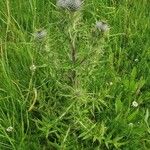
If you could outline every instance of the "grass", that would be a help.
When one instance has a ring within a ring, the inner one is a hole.
[[[0,150],[64,150],[125,150],[150,150],[150,100],[150,75],[150,43],[149,39],[150,33],[150,22],[149,18],[150,10],[150,4],[149,0],[134,0],[130,1],[126,0],[119,1],[109,0],[86,0],[83,5],[82,9],[73,14],[66,10],[59,9],[56,5],[56,0],[16,0],[12,1],[8,0],[0,0],[0,32],[1,30],[0,39]],[[92,34],[95,24],[99,20],[106,20],[110,27],[110,32],[102,37],[98,34]],[[47,33],[46,38],[39,41],[34,39],[33,34],[39,29],[45,29]],[[136,102],[138,106],[134,107],[132,102]]]

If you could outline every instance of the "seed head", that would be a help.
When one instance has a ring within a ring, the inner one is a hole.
[[[81,0],[58,0],[57,2],[57,6],[60,7],[64,8],[65,9],[72,10],[70,11],[75,11],[79,9],[80,8],[82,3]]]
[[[108,24],[104,21],[100,21],[96,22],[96,23],[95,27],[99,30],[103,32],[105,32],[109,31],[110,28],[109,28]]]

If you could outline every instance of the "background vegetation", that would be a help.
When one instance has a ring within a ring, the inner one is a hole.
[[[59,9],[56,5],[56,0],[1,0],[0,3],[0,150],[6,150],[8,149],[19,150],[103,150],[107,149],[114,150],[118,149],[125,150],[150,150],[150,121],[149,117],[150,105],[150,39],[150,0],[86,0],[83,5],[80,11],[76,12],[76,16],[80,16],[80,20],[75,31],[76,39],[77,59],[79,60],[85,57],[84,63],[78,63],[74,66],[70,59],[70,47],[68,39],[68,27],[71,23],[70,15],[68,11]],[[110,29],[109,35],[100,42],[96,36],[90,37],[96,22],[100,20],[104,20],[108,22]],[[44,40],[34,39],[34,33],[39,29],[48,32]],[[76,74],[77,85],[73,86],[70,82],[70,71],[76,70]],[[100,45],[95,53],[91,55],[93,45]],[[138,106],[135,106],[133,102],[137,102]]]

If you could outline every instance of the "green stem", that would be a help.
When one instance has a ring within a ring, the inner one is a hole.
[[[76,84],[76,72],[75,68],[76,62],[76,58],[77,52],[75,42],[76,44],[76,16],[75,18],[74,14],[70,14],[70,18],[71,24],[70,28],[68,29],[69,35],[69,41],[71,50],[70,54],[71,52],[71,58],[73,69],[71,71],[71,80],[72,86],[75,86]]]

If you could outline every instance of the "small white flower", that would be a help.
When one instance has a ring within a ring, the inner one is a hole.
[[[113,82],[108,83],[110,84],[111,87],[113,84]]]
[[[138,62],[139,60],[137,58],[133,61]]]
[[[135,101],[133,101],[132,104],[133,107],[138,107],[138,103]]]
[[[100,21],[96,22],[96,23],[95,27],[103,32],[105,32],[109,31],[110,28],[109,28],[108,24],[104,21]]]
[[[37,31],[33,34],[35,39],[40,40],[44,39],[46,37],[47,33],[47,32],[48,31],[44,30],[41,29]]]
[[[33,64],[33,65],[30,66],[30,70],[33,71],[35,71],[37,67]]]
[[[81,0],[58,0],[57,2],[57,6],[60,7],[74,11],[80,8],[82,3]]]
[[[134,124],[132,123],[127,124],[131,127],[133,127]]]
[[[11,126],[7,128],[6,130],[7,132],[11,132],[15,129]]]

